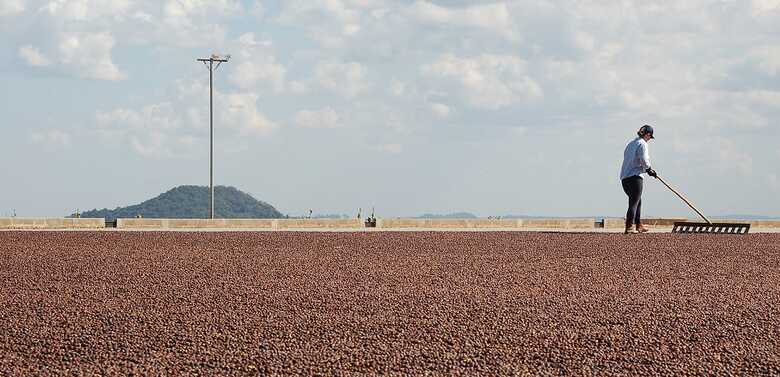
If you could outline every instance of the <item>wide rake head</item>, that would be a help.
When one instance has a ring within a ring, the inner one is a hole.
[[[675,222],[672,233],[695,233],[718,234],[748,234],[751,225],[747,223],[704,223],[682,222]]]

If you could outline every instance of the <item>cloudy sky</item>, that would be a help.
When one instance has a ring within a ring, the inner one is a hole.
[[[0,158],[0,217],[15,209],[19,216],[62,216],[72,211],[134,204],[181,184],[208,185],[208,71],[195,60],[215,52],[233,55],[215,74],[215,183],[234,186],[276,206],[283,214],[348,213],[375,206],[379,217],[467,211],[483,216],[514,214],[562,216],[623,215],[626,201],[618,177],[624,145],[644,122],[655,126],[657,139],[650,144],[654,168],[708,214],[780,215],[780,0],[595,1],[215,0],[0,0]],[[646,180],[643,213],[647,216],[695,215],[657,181]]]

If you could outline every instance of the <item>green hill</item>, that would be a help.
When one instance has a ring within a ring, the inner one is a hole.
[[[209,191],[208,187],[188,185],[176,187],[154,198],[135,205],[113,209],[106,209],[86,211],[80,215],[84,218],[104,218],[111,220],[118,218],[134,218],[140,215],[144,218],[208,218]],[[282,218],[282,214],[269,204],[256,200],[252,196],[233,187],[215,186],[215,218]]]

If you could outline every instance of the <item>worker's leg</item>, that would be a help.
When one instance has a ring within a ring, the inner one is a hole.
[[[629,199],[628,202],[628,208],[626,216],[626,227],[628,228],[632,226],[635,220],[639,219],[638,209],[641,199],[643,184],[643,179],[637,175],[623,179],[622,182],[623,188]]]
[[[638,225],[642,224],[641,221],[641,208],[642,204],[641,195],[641,188],[640,191],[640,198],[637,204],[636,210],[635,212],[634,225]]]

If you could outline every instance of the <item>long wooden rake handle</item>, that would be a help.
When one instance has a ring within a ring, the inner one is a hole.
[[[655,178],[656,178],[660,181],[681,199],[691,208],[699,215],[709,224],[713,223],[700,211],[681,194],[664,181],[660,176],[656,176]]]

